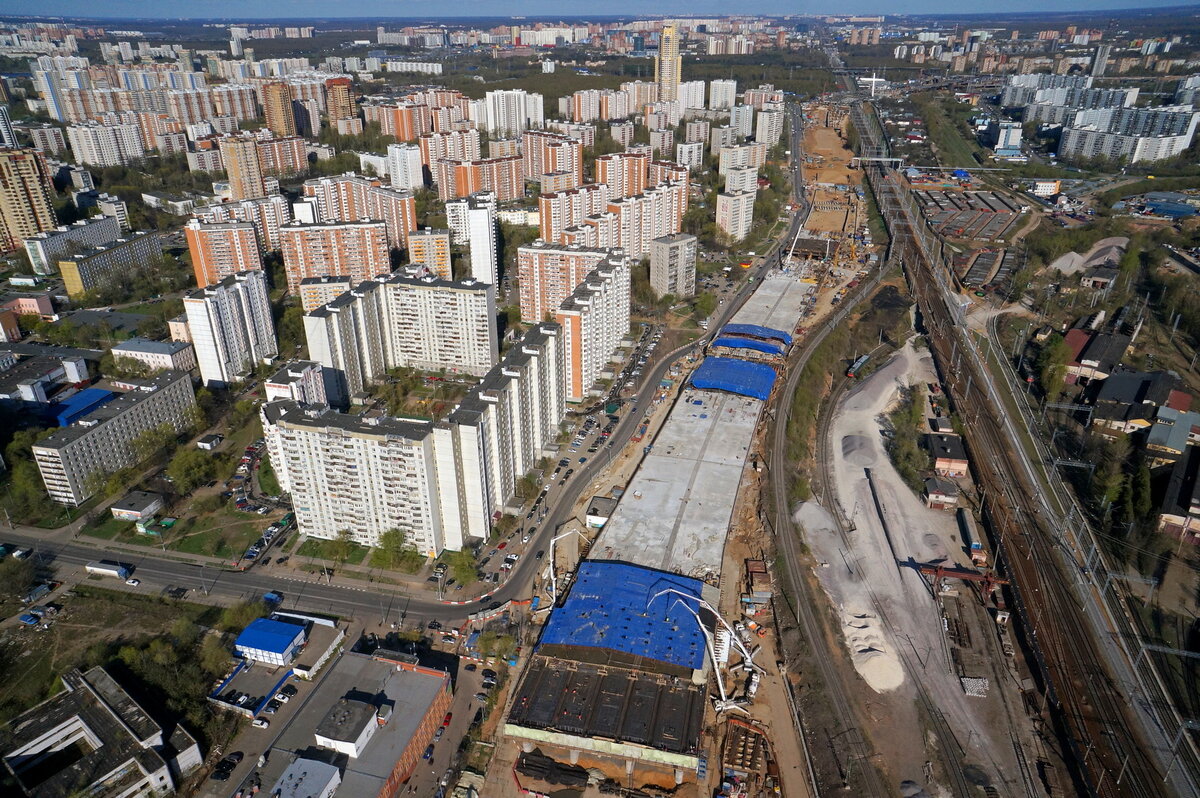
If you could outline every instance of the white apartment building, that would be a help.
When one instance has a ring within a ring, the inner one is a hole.
[[[1130,163],[1159,160],[1174,157],[1184,152],[1192,143],[1200,116],[1191,106],[1165,106],[1153,108],[1109,108],[1079,111],[1072,124],[1063,130],[1058,151],[1059,157],[1065,159],[1089,159],[1094,158],[1125,159]]]
[[[767,143],[758,141],[722,147],[718,157],[718,172],[724,176],[730,168],[744,167],[760,168],[765,166],[768,147]]]
[[[716,221],[718,228],[727,234],[733,241],[741,241],[749,234],[753,221],[753,209],[756,196],[756,192],[744,192],[733,194],[722,192],[717,195]]]
[[[506,137],[517,136],[527,129],[541,128],[544,123],[544,104],[543,95],[536,93],[529,93],[520,89],[485,92],[486,130],[494,137]]]
[[[695,295],[695,279],[698,242],[696,236],[681,232],[654,239],[650,245],[650,284],[659,298],[669,294],[681,299]]]
[[[650,145],[653,153],[661,153],[668,157],[671,155],[674,145],[674,129],[667,129],[650,130]]]
[[[729,168],[725,173],[725,182],[724,191],[731,194],[757,190],[758,169],[753,166]]]
[[[687,167],[689,171],[695,171],[703,168],[704,162],[704,143],[699,141],[690,143],[679,143],[675,145],[675,162]]]
[[[293,400],[302,404],[327,404],[328,400],[326,395],[324,370],[321,364],[311,361],[290,361],[264,382],[264,393],[268,402],[282,400]]]
[[[267,362],[279,353],[269,299],[269,289],[265,273],[261,271],[247,271],[232,275],[215,284],[196,291],[184,299],[185,312],[203,383],[208,386],[222,387],[242,380],[260,364]]]
[[[470,280],[452,281],[433,276],[419,267],[411,267],[365,282],[303,317],[310,358],[336,373],[336,390],[331,391],[330,402],[338,405],[384,376],[389,369],[404,367],[483,375],[499,360],[494,286]]]
[[[740,136],[747,137],[753,135],[754,108],[750,105],[735,105],[730,108],[730,120],[729,125],[735,129]]]
[[[732,79],[710,80],[709,89],[709,108],[715,110],[727,109],[731,108],[736,104],[737,90],[737,81]]]
[[[319,406],[306,408],[293,401],[274,401],[263,406],[263,426],[271,461],[283,489],[291,493],[298,524],[304,534],[331,540],[346,529],[363,545],[376,545],[384,532],[400,527],[421,552],[433,557],[446,549],[457,550],[470,540],[488,539],[493,515],[515,491],[517,481],[535,465],[558,434],[564,414],[561,341],[557,325],[545,324],[532,328],[481,381],[443,423],[346,416]]]
[[[682,109],[703,109],[705,106],[705,84],[703,80],[682,82],[678,84],[678,91],[676,99]]]
[[[176,432],[182,432],[191,422],[196,403],[191,378],[186,372],[168,371],[113,399],[69,426],[56,430],[33,445],[32,452],[50,498],[61,504],[78,506],[94,495],[104,478],[120,469],[137,465],[138,457],[131,443],[143,432],[168,423]]]
[[[471,279],[494,286],[498,282],[496,201],[494,192],[481,192],[470,196],[450,201],[445,205],[448,226],[452,234],[452,243],[469,247]]]
[[[420,148],[413,144],[389,144],[387,151],[387,173],[390,179],[392,188],[404,191],[413,191],[423,187],[425,183],[423,173],[423,167]]]
[[[709,136],[709,142],[710,152],[718,155],[723,148],[732,146],[737,142],[738,132],[732,126],[726,125],[711,128]]]
[[[785,112],[781,110],[761,110],[757,115],[755,130],[755,140],[770,146],[777,144],[782,136],[784,126]]]
[[[67,128],[67,135],[70,148],[77,162],[88,165],[105,166],[119,166],[144,158],[146,154],[143,146],[141,132],[137,124],[124,124],[104,125],[92,123],[84,125],[73,125]]]
[[[567,298],[556,312],[555,321],[561,327],[564,356],[564,393],[567,402],[580,402],[593,393],[591,389],[601,375],[602,369],[612,358],[614,352],[629,331],[630,297],[630,270],[628,259],[617,255],[601,262]]]
[[[564,357],[560,328],[551,322],[533,326],[468,395],[447,420],[461,442],[460,452],[479,452],[483,478],[478,497],[471,500],[489,509],[488,515],[502,508],[507,499],[513,496],[519,479],[533,468],[555,442],[565,415],[564,382]]]
[[[194,348],[191,343],[176,341],[154,341],[142,338],[132,338],[115,346],[111,350],[115,362],[134,361],[153,371],[164,371],[171,370],[191,373],[197,369],[197,361]]]
[[[77,221],[70,225],[59,227],[53,230],[40,233],[22,241],[35,273],[44,275],[57,273],[57,262],[74,251],[79,251],[104,245],[122,236],[120,221],[113,216],[98,216]]]
[[[433,423],[381,417],[366,418],[338,413],[324,406],[303,406],[291,399],[264,404],[261,414],[272,465],[283,490],[289,492],[300,533],[319,539],[335,539],[342,531],[349,531],[354,541],[365,546],[377,546],[383,534],[392,529],[403,529],[408,541],[426,556],[436,556],[446,549],[459,550],[463,543],[461,533],[444,527],[440,503],[458,495],[454,473],[438,473]]]

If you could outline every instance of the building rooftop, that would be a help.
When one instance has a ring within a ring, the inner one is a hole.
[[[259,618],[250,623],[237,637],[235,645],[239,648],[253,649],[278,653],[288,653],[297,635],[304,631],[304,627],[298,624],[290,623],[269,618]]]
[[[133,352],[166,355],[173,355],[191,346],[191,343],[175,341],[155,341],[143,338],[132,338],[111,348],[113,352]]]
[[[4,766],[18,781],[21,794],[35,798],[68,798],[79,794],[80,788],[100,783],[100,788],[87,792],[97,798],[120,795],[146,773],[158,771],[166,764],[152,746],[161,745],[162,729],[128,693],[102,668],[96,667],[84,673],[74,670],[62,676],[64,691],[42,703],[13,720],[8,727],[7,749],[4,753]],[[75,744],[50,750],[73,725],[88,734]]]
[[[565,603],[551,612],[537,650],[546,655],[561,654],[599,664],[619,663],[645,670],[656,670],[653,663],[666,663],[676,675],[686,675],[675,670],[694,671],[705,669],[706,637],[695,618],[681,603],[685,598],[675,593],[659,594],[666,590],[676,590],[688,597],[699,598],[705,585],[700,580],[619,562],[584,561],[579,566]],[[699,613],[700,604],[692,600],[688,605]]]
[[[952,434],[928,434],[926,438],[926,445],[935,458],[942,458],[965,461],[967,460],[965,448],[960,437]]]
[[[398,761],[440,693],[450,689],[449,674],[423,668],[401,669],[393,662],[347,651],[334,662],[316,690],[275,742],[270,763],[264,771],[264,783],[276,777],[273,770],[295,753],[320,759],[328,759],[331,752],[315,747],[314,731],[336,705],[348,694],[361,693],[384,696],[393,707],[388,723],[378,729],[359,757],[344,761],[343,780],[338,793],[349,796],[372,796],[380,794]]]
[[[315,728],[315,734],[321,737],[342,742],[353,742],[358,739],[363,729],[370,723],[375,723],[377,707],[368,701],[343,696],[338,702],[331,707],[326,715]]]
[[[155,503],[160,502],[162,498],[159,494],[142,491],[131,491],[111,505],[111,509],[119,511],[134,512],[141,512]]]
[[[731,319],[731,324],[760,326],[789,333],[795,330],[807,307],[815,298],[816,285],[812,282],[801,278],[800,273],[778,270],[772,270],[763,278],[758,287]]]
[[[506,733],[524,736],[514,726],[550,731],[577,737],[617,741],[675,754],[695,754],[699,750],[701,725],[705,708],[705,688],[671,677],[621,668],[603,668],[597,665],[535,655],[516,689],[505,729]],[[569,745],[569,739],[557,740],[549,740]]]
[[[186,380],[191,384],[188,372],[169,370],[141,382],[144,388],[131,390],[118,396],[70,426],[56,430],[35,444],[35,448],[62,448],[84,436],[96,426],[110,420],[151,396],[159,390],[181,380]]]
[[[268,794],[276,798],[310,798],[324,794],[328,786],[340,779],[340,770],[333,765],[313,759],[300,757],[294,760],[275,783]]]
[[[763,402],[730,394],[687,388],[678,401],[595,544],[590,555],[592,559],[621,561],[700,578],[714,578],[720,574],[724,545],[740,480]]]
[[[75,393],[63,400],[53,402],[50,409],[55,419],[56,426],[64,427],[89,414],[113,399],[117,396],[114,392],[97,388],[86,388]]]
[[[1133,405],[1145,403],[1163,406],[1171,406],[1178,410],[1186,411],[1190,406],[1190,396],[1177,390],[1179,383],[1178,375],[1162,371],[1154,372],[1119,372],[1112,374],[1100,383],[1095,398],[1096,405],[1112,403],[1127,405]]]
[[[272,423],[282,423],[319,430],[334,428],[360,436],[381,437],[397,437],[415,441],[423,440],[433,431],[433,423],[424,421],[404,420],[386,416],[365,417],[340,413],[324,405],[304,406],[293,400],[280,400],[264,405],[263,411]]]

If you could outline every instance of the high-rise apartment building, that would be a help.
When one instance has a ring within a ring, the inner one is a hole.
[[[435,164],[442,159],[474,161],[480,160],[481,156],[479,131],[475,129],[428,133],[419,137],[418,144],[422,163],[432,171]]]
[[[681,109],[705,109],[705,81],[685,81],[678,84],[676,101]]]
[[[293,106],[293,93],[291,84],[281,81],[268,82],[262,86],[262,102],[266,126],[277,136],[282,138],[296,136],[297,132],[296,118]]]
[[[611,256],[600,262],[569,295],[555,312],[555,321],[561,327],[564,355],[564,395],[567,402],[581,402],[589,395],[603,368],[612,358],[614,352],[629,331],[630,305],[630,265],[624,256]]]
[[[525,131],[522,136],[522,149],[524,177],[531,180],[541,180],[545,175],[566,173],[570,175],[565,188],[575,188],[583,183],[583,143],[566,135],[547,131]]]
[[[446,203],[447,222],[452,232],[452,242],[459,245],[467,245],[469,249],[471,278],[479,282],[495,285],[498,281],[498,267],[496,202],[494,195],[488,191],[468,197],[457,199]]]
[[[23,243],[35,274],[47,275],[56,273],[58,260],[76,250],[103,245],[120,237],[122,230],[119,222],[114,216],[98,216],[79,220],[68,226],[63,226],[26,238]]]
[[[214,204],[194,209],[193,214],[198,221],[207,224],[230,222],[248,222],[254,226],[261,251],[278,250],[281,246],[280,227],[292,219],[291,205],[283,195],[276,194],[271,196]]]
[[[369,219],[383,221],[386,226],[388,243],[391,248],[405,248],[408,244],[408,236],[416,226],[416,207],[414,195],[410,192],[396,190],[386,185],[378,178],[368,178],[349,173],[342,175],[318,178],[306,181],[303,185],[304,197],[316,203],[316,220],[320,222],[350,222]]]
[[[161,257],[162,247],[160,235],[156,232],[139,231],[125,238],[121,238],[60,257],[56,264],[69,297],[78,298],[90,291],[106,287],[130,278],[138,271],[147,269]]]
[[[222,387],[243,381],[258,366],[279,353],[269,298],[269,287],[263,271],[250,271],[232,275],[184,297],[185,312],[202,379],[206,386]]]
[[[568,228],[582,224],[587,217],[604,212],[611,196],[609,185],[602,183],[583,185],[575,189],[541,194],[538,199],[540,239],[550,243],[562,243],[562,233]]]
[[[358,112],[354,98],[353,83],[349,77],[336,77],[325,80],[326,100],[326,111],[332,123],[340,120],[357,118]]]
[[[785,112],[781,110],[764,110],[757,113],[755,132],[755,140],[766,144],[770,147],[778,143],[783,133]]]
[[[386,225],[383,221],[366,220],[354,222],[321,222],[313,224],[291,222],[281,227],[281,248],[290,292],[298,292],[301,281],[309,277],[347,276],[356,284],[391,271],[391,266]]]
[[[694,235],[681,232],[653,239],[650,244],[650,283],[658,299],[668,294],[682,300],[693,296],[695,292],[695,283],[696,261],[698,242]]]
[[[340,402],[383,378],[388,370],[403,367],[456,372],[482,376],[498,361],[498,350],[494,286],[469,280],[451,281],[432,276],[420,266],[411,266],[360,284],[305,316],[304,322],[310,357],[337,376],[338,390],[334,392]]]
[[[408,259],[410,263],[424,267],[438,277],[449,280],[452,276],[452,268],[450,248],[450,230],[425,228],[409,234]]]
[[[19,146],[7,104],[0,106],[0,148],[14,149],[20,147]]]
[[[137,124],[106,124],[91,123],[82,125],[73,125],[66,130],[71,151],[79,163],[98,166],[120,166],[145,157],[145,151],[141,131]]]
[[[310,313],[318,308],[331,302],[350,290],[353,286],[348,276],[325,276],[306,278],[301,281],[299,292],[302,310],[306,313]]]
[[[404,191],[413,191],[425,186],[421,150],[418,146],[410,144],[389,144],[387,151],[387,169],[392,188]]]
[[[556,311],[570,294],[599,263],[612,254],[609,249],[556,244],[540,240],[518,249],[518,277],[522,320],[528,323],[537,323]]]
[[[690,172],[702,170],[704,166],[704,142],[694,142],[692,143],[676,143],[675,148],[675,162],[684,167]]]
[[[227,174],[232,200],[251,199],[268,195],[265,179],[269,176],[293,176],[307,169],[308,163],[304,140],[298,137],[276,138],[265,138],[241,135],[220,138],[220,150]]]
[[[732,79],[720,79],[709,82],[709,109],[720,110],[732,108],[736,104],[737,90],[737,81]]]
[[[673,101],[677,99],[682,70],[679,35],[675,25],[669,24],[663,26],[660,37],[658,51],[655,62],[655,80],[659,88],[659,99]]]
[[[144,381],[68,426],[56,430],[33,445],[32,452],[50,498],[57,503],[73,506],[81,505],[97,492],[110,474],[138,464],[142,454],[132,445],[141,433],[166,425],[179,434],[194,420],[196,402],[190,374],[180,371],[168,371]]]
[[[705,119],[695,119],[686,121],[684,131],[684,143],[698,143],[707,144],[710,135],[711,123]]]
[[[783,92],[770,84],[764,84],[754,89],[747,89],[743,95],[743,103],[757,110],[764,110],[781,105],[784,100]]]
[[[686,211],[688,185],[686,181],[655,186],[638,195],[610,201],[606,213],[612,216],[612,225],[607,235],[601,226],[596,228],[595,246],[610,247],[620,247],[630,258],[640,258],[647,253],[652,239],[681,231],[683,215]]]
[[[596,182],[608,186],[610,199],[618,199],[642,193],[647,186],[648,169],[651,158],[650,154],[623,152],[598,156],[595,160]]]
[[[727,170],[725,174],[725,180],[724,191],[731,194],[757,190],[757,184],[758,170],[753,167],[734,167]]]
[[[490,135],[500,137],[516,136],[528,129],[534,129],[542,127],[544,123],[544,100],[541,94],[527,92],[521,89],[486,91],[485,98],[486,128]]]
[[[211,285],[239,272],[262,270],[262,260],[258,236],[254,225],[248,222],[204,223],[192,218],[185,226],[184,231],[197,284],[201,288]]]
[[[485,191],[494,193],[498,202],[507,202],[523,198],[525,194],[522,156],[512,156],[471,161],[444,159],[436,162],[433,169],[440,199],[444,201]]]
[[[730,110],[730,125],[737,133],[740,137],[748,137],[754,134],[754,129],[753,123],[754,117],[754,108],[747,104],[733,106]]]
[[[746,143],[722,147],[718,157],[718,172],[723,175],[733,168],[742,167],[752,167],[757,169],[765,166],[768,146],[765,142],[748,142]]]
[[[735,194],[720,192],[717,197],[716,219],[717,227],[734,241],[741,241],[749,234],[753,221],[753,210],[757,192],[743,192]]]

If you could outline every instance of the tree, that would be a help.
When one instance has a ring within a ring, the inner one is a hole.
[[[716,307],[716,299],[710,294],[705,293],[697,296],[694,305],[694,315],[697,320],[706,318],[712,314]]]
[[[449,565],[451,575],[457,583],[466,586],[474,584],[478,578],[477,567],[473,557],[467,551],[458,551],[447,554],[446,561]]]
[[[165,459],[173,450],[176,443],[176,431],[170,423],[164,423],[143,431],[130,442],[138,463],[144,463],[152,458]]]
[[[1153,507],[1151,485],[1151,476],[1149,468],[1144,464],[1138,467],[1131,480],[1132,488],[1132,509],[1135,520],[1141,523],[1145,523],[1151,520],[1151,512]]]
[[[22,596],[29,590],[37,576],[35,563],[29,558],[20,559],[10,556],[0,563],[0,585],[4,585],[4,590],[14,596]]]
[[[240,603],[227,608],[222,613],[217,626],[226,631],[241,631],[253,621],[268,614],[269,608],[266,603],[260,600],[254,600]]]
[[[339,565],[344,564],[350,557],[355,544],[350,530],[340,530],[329,545],[329,552],[332,559]]]
[[[177,490],[182,494],[189,494],[198,487],[214,479],[217,472],[218,459],[203,451],[193,448],[186,448],[176,453],[167,467],[166,472],[174,483]]]
[[[1054,400],[1064,389],[1067,366],[1071,359],[1071,352],[1063,337],[1056,333],[1051,335],[1043,345],[1037,360],[1040,384],[1048,401]]]

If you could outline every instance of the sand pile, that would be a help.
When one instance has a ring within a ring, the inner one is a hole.
[[[843,611],[843,630],[855,669],[873,690],[880,693],[895,690],[903,684],[906,673],[880,628],[877,617],[873,613],[857,608],[845,607]]]
[[[865,436],[859,435],[847,435],[842,438],[841,446],[843,459],[849,464],[864,467],[870,467],[875,464],[876,459],[871,440]]]

